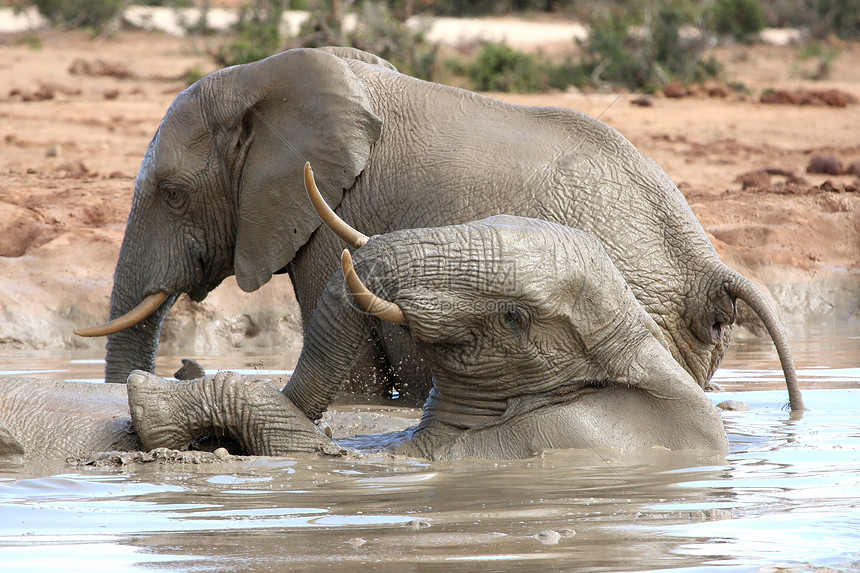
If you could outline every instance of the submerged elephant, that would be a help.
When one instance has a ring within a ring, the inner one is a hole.
[[[456,88],[421,81],[396,72],[390,64],[370,54],[347,48],[293,49],[255,63],[220,70],[200,80],[176,97],[146,152],[135,186],[133,202],[114,280],[110,311],[111,325],[78,331],[89,336],[108,334],[106,380],[123,383],[132,369],[153,370],[163,318],[182,292],[199,301],[231,274],[246,292],[260,288],[274,273],[289,272],[307,329],[318,298],[335,267],[337,240],[322,232],[300,185],[302,164],[314,163],[325,197],[343,218],[372,235],[400,229],[451,225],[502,213],[546,220],[585,231],[598,239],[635,296],[663,333],[673,358],[703,387],[723,357],[736,314],[735,301],[741,298],[759,315],[775,343],[785,373],[792,409],[803,409],[787,339],[772,306],[750,281],[724,265],[678,189],[663,171],[612,128],[585,114],[565,109],[516,106]],[[345,375],[357,391],[379,393],[395,385],[403,395],[422,401],[430,386],[429,372],[406,358],[415,352],[411,340],[396,329],[388,329]]]
[[[31,431],[22,420],[38,422],[44,414],[55,415],[79,387],[98,416],[69,412],[61,433],[77,449],[65,451],[64,455],[87,455],[86,444],[118,444],[117,434],[134,442],[138,437],[146,450],[161,447],[184,449],[201,436],[228,437],[250,454],[283,455],[299,452],[339,453],[339,447],[313,423],[330,404],[353,361],[369,348],[373,333],[392,327],[414,340],[417,355],[409,359],[425,361],[433,376],[433,386],[417,427],[376,441],[389,452],[437,460],[476,457],[500,459],[526,457],[549,448],[617,448],[631,451],[655,446],[725,452],[728,443],[719,413],[693,378],[672,358],[660,329],[644,311],[598,241],[584,232],[549,222],[504,215],[455,226],[396,231],[372,238],[351,257],[345,250],[342,269],[329,280],[308,328],[298,368],[282,392],[266,380],[224,372],[187,382],[166,381],[143,371],[134,371],[128,378],[128,405],[137,435],[127,433],[124,404],[116,404],[118,384],[67,384],[35,401],[5,400],[0,419],[14,433]],[[392,300],[382,300],[359,279],[371,281]],[[104,421],[80,432],[79,417]],[[7,381],[0,379],[0,389],[11,396]],[[32,436],[24,435],[17,442],[33,444]],[[6,404],[15,404],[12,424]],[[32,382],[37,389],[54,383]]]
[[[183,448],[201,434],[226,435],[253,453],[281,455],[296,451],[313,451],[333,445],[312,424],[331,403],[353,361],[369,348],[374,334],[388,328],[399,329],[415,342],[417,360],[423,360],[433,375],[433,385],[418,426],[388,438],[387,452],[437,460],[467,457],[520,458],[551,448],[613,448],[636,450],[656,446],[677,449],[727,450],[727,440],[719,414],[702,389],[672,357],[656,324],[644,311],[598,241],[587,233],[549,222],[504,215],[455,226],[395,231],[371,239],[352,256],[343,251],[343,270],[330,279],[310,322],[296,371],[281,393],[267,381],[221,373],[186,383],[169,382],[142,371],[133,372],[128,381],[129,401],[135,426],[145,447]],[[391,300],[381,299],[363,284],[361,277],[372,280]]]
[[[60,458],[85,456],[92,452],[99,451],[140,449],[141,445],[132,426],[128,410],[128,396],[123,387],[109,384],[96,384],[14,377],[0,377],[0,459],[22,456],[33,458]]]

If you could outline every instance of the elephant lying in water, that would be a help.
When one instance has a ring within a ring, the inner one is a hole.
[[[612,447],[626,450],[660,446],[672,449],[726,450],[727,441],[719,414],[691,376],[674,360],[659,328],[641,306],[599,242],[588,233],[545,221],[503,215],[461,225],[396,231],[368,239],[334,218],[341,236],[358,248],[353,258],[344,250],[341,270],[330,279],[313,315],[295,373],[281,393],[264,380],[220,374],[180,385],[141,371],[132,372],[128,381],[129,400],[136,427],[145,446],[181,448],[201,434],[228,435],[252,452],[273,455],[330,447],[329,439],[311,425],[331,403],[352,363],[372,346],[368,343],[394,329],[411,337],[418,352],[410,359],[424,361],[434,378],[420,424],[405,433],[390,437],[388,451],[436,460],[466,457],[509,458],[530,456],[544,449]],[[363,284],[370,280],[383,299]],[[314,186],[308,169],[309,188]]]
[[[659,327],[672,355],[701,386],[706,385],[726,351],[737,298],[749,304],[762,319],[776,345],[785,372],[792,409],[803,409],[787,339],[772,307],[752,283],[722,263],[682,195],[666,174],[612,127],[573,110],[514,106],[464,90],[421,81],[399,73],[387,62],[365,52],[343,48],[289,50],[253,64],[230,67],[207,76],[176,97],[147,150],[135,186],[133,203],[115,275],[109,316],[120,321],[109,328],[82,331],[90,335],[108,334],[106,377],[109,382],[125,382],[132,369],[153,371],[163,318],[181,293],[200,301],[225,278],[235,274],[241,289],[254,291],[278,272],[289,272],[307,330],[318,298],[335,268],[338,243],[320,230],[299,183],[302,163],[309,160],[316,166],[325,195],[340,214],[370,233],[458,224],[501,213],[538,218],[586,231],[598,239],[644,309]],[[356,391],[380,394],[393,385],[403,394],[422,402],[431,386],[428,372],[409,358],[416,352],[409,337],[390,329],[342,375]]]
[[[597,240],[585,232],[549,222],[510,216],[500,216],[454,226],[396,231],[371,238],[351,256],[344,251],[343,268],[330,279],[306,333],[304,348],[294,375],[281,393],[270,382],[225,372],[188,382],[166,381],[146,372],[134,371],[128,379],[128,401],[137,434],[145,448],[165,447],[184,449],[199,436],[228,436],[250,454],[281,455],[304,451],[337,452],[337,446],[313,423],[331,402],[352,362],[368,349],[372,334],[397,329],[414,340],[418,354],[410,359],[425,361],[435,381],[418,426],[388,439],[387,451],[435,460],[468,457],[501,458],[527,457],[547,448],[619,448],[629,450],[660,446],[672,449],[727,450],[727,440],[719,414],[696,381],[673,359],[660,330],[643,309]],[[113,397],[122,385],[78,385],[106,421],[123,413]],[[43,399],[27,405],[12,400],[17,416],[39,420]],[[122,420],[86,432],[125,432]],[[112,434],[87,437],[113,443]],[[76,433],[79,427],[69,419],[66,433]],[[0,423],[15,429],[0,410]],[[378,298],[361,280],[389,299]],[[340,341],[332,354],[331,339]]]

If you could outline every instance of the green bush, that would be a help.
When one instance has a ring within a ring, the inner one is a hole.
[[[80,27],[86,27],[101,30],[117,16],[126,3],[124,0],[29,0],[29,4],[35,6],[40,13],[53,25],[57,26]]]
[[[720,67],[715,59],[702,60],[709,39],[705,31],[699,30],[698,34],[688,38],[682,37],[680,31],[683,26],[695,24],[699,16],[693,4],[668,0],[659,0],[640,11],[629,6],[594,12],[589,21],[589,37],[580,43],[581,52],[581,73],[588,75],[594,84],[608,84],[646,91],[655,91],[673,79],[686,83],[713,77],[719,73]]]
[[[549,78],[539,64],[535,56],[517,51],[503,43],[484,43],[478,55],[475,59],[464,66],[464,72],[473,84],[474,89],[485,91],[516,92],[536,92],[549,86]]]
[[[354,47],[373,53],[390,62],[401,72],[426,80],[439,80],[441,71],[438,59],[438,47],[427,40],[424,30],[413,30],[402,20],[395,17],[393,11],[381,2],[364,2],[361,7],[359,25],[353,33],[347,36],[346,41]]]
[[[269,56],[283,48],[280,28],[286,0],[254,0],[253,4],[246,4],[241,7],[238,21],[234,28],[235,38],[221,46],[218,50],[215,57],[218,63],[223,66],[228,66],[253,62]]]
[[[718,34],[730,37],[742,42],[749,42],[755,40],[760,32],[767,24],[766,16],[757,0],[716,0],[712,8],[714,29]]]
[[[855,39],[860,38],[860,3],[855,0],[762,0],[761,4],[766,14],[769,25],[780,27],[796,27],[808,29],[813,38],[824,39],[831,35],[835,35],[844,39]]]

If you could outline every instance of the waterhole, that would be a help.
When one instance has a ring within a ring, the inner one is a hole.
[[[4,571],[173,571],[352,570],[370,564],[374,570],[505,571],[640,571],[677,569],[687,571],[813,570],[822,567],[844,570],[860,569],[860,336],[818,336],[791,341],[808,410],[800,417],[783,410],[787,397],[775,353],[767,343],[735,341],[714,380],[725,390],[709,394],[714,403],[732,399],[749,404],[750,410],[722,413],[731,446],[725,458],[660,452],[632,455],[603,451],[555,451],[534,459],[504,462],[468,461],[442,464],[375,456],[340,459],[257,459],[229,464],[150,464],[111,468],[80,466],[0,466],[0,568]],[[102,376],[102,357],[18,352],[2,354],[2,374],[91,380]],[[291,368],[290,359],[276,356],[201,357],[207,369],[230,368],[275,375]],[[160,374],[169,375],[179,366],[179,356],[159,359]],[[388,411],[366,407],[367,416],[410,415],[409,411]]]

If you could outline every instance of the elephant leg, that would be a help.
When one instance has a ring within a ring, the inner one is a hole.
[[[128,378],[128,397],[132,419],[141,441],[146,449],[161,447],[185,450],[192,441],[206,435],[226,436],[236,441],[247,454],[276,456],[299,452],[320,452],[337,455],[341,450],[306,417],[270,381],[228,372],[221,372],[189,382],[167,381],[149,373],[135,371]]]

